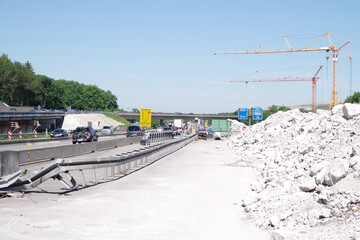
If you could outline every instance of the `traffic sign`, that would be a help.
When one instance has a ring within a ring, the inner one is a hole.
[[[140,109],[140,126],[144,126],[151,127],[151,109]]]
[[[247,113],[248,113],[247,108],[239,108],[238,111],[238,119],[243,120],[248,118]]]
[[[262,115],[262,108],[253,108],[253,120],[262,120],[263,116]]]

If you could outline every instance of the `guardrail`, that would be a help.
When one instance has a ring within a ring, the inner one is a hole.
[[[108,171],[110,167],[110,176],[114,177],[116,175],[124,175],[132,170],[136,170],[178,150],[193,141],[196,135],[194,134],[183,138],[163,143],[151,145],[132,152],[125,153],[110,157],[79,159],[58,159],[37,171],[29,173],[25,171],[23,172],[19,171],[13,174],[8,175],[4,178],[0,178],[0,192],[19,191],[25,191],[36,187],[49,179],[59,180],[68,190],[87,186],[84,173],[85,170],[93,170],[93,183],[97,183],[96,170],[100,168],[104,169],[104,176],[105,181],[109,176]],[[71,174],[69,174],[75,172],[80,172],[81,184],[78,184]],[[64,179],[63,175],[66,175],[69,180],[68,182]],[[25,174],[24,177],[20,175]]]
[[[145,145],[155,142],[163,141],[165,140],[172,139],[174,138],[174,134],[171,132],[147,132],[143,138],[141,139],[140,140],[140,144]]]
[[[13,173],[19,170],[19,166],[22,166],[42,162],[49,161],[57,158],[68,157],[79,155],[112,148],[117,147],[123,146],[139,142],[140,137],[133,137],[129,138],[123,138],[110,140],[106,141],[94,142],[84,144],[70,145],[60,146],[47,148],[26,150],[14,151],[0,151],[0,177]]]

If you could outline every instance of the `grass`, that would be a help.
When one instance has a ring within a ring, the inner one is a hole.
[[[120,125],[115,127],[115,129],[118,129],[127,128],[128,125],[131,125],[131,123],[122,117],[119,116],[115,113],[102,113],[106,116],[116,121],[123,123],[125,125]]]
[[[33,135],[31,136],[24,135],[22,138],[23,139],[34,139],[34,136]],[[18,140],[20,139],[19,136],[12,136],[11,140]],[[0,141],[7,140],[8,140],[8,137],[0,137]],[[47,136],[43,135],[37,135],[37,138],[44,138]],[[50,138],[50,135],[49,136]]]

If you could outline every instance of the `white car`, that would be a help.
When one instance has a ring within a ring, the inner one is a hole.
[[[102,134],[105,135],[114,134],[114,128],[111,126],[104,126],[102,130]]]
[[[160,126],[156,128],[157,132],[161,132],[165,133],[172,132],[172,128],[170,127],[162,126]]]

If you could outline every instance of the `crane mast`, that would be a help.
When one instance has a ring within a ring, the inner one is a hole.
[[[333,71],[332,70],[333,79],[330,108],[332,109],[334,106],[338,104],[338,89],[337,91],[338,83],[338,53],[340,52],[351,60],[353,59],[351,52],[348,54],[341,50],[344,46],[349,45],[349,52],[351,50],[350,45],[350,41],[348,41],[339,47],[337,49],[333,43],[333,42],[329,32],[327,32],[319,38],[305,48],[293,49],[286,37],[282,35],[289,49],[283,49],[263,50],[257,49],[259,50],[239,51],[229,51],[215,52],[214,55],[223,54],[255,54],[274,53],[305,52],[325,51],[327,52],[332,51]],[[328,47],[310,47],[321,39],[325,37],[326,35],[330,43]]]

